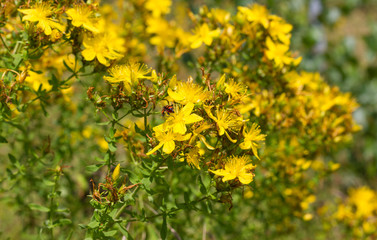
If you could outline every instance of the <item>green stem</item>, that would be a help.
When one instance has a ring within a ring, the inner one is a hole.
[[[2,35],[0,33],[0,38],[4,46],[7,50],[10,55],[11,53],[9,47],[7,46],[3,38],[2,39]]]
[[[115,216],[114,219],[118,219],[121,214],[128,205],[129,207],[129,205],[126,201],[118,211]],[[138,190],[139,188],[139,186],[136,186],[136,189],[132,192],[131,197],[133,197]]]

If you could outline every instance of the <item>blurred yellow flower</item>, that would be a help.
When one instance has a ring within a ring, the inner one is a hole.
[[[269,24],[269,13],[266,7],[258,4],[255,4],[250,7],[238,7],[238,11],[242,14],[243,14],[247,21],[252,22],[255,24],[260,24],[266,29],[268,28]]]
[[[147,19],[147,30],[146,28],[147,33],[154,35],[150,38],[150,43],[157,46],[162,47],[167,47],[172,48],[175,46],[176,38],[176,33],[175,28],[164,19],[162,18],[156,18],[152,17]]]
[[[272,41],[272,39],[268,37],[266,41],[266,46],[267,48],[265,52],[266,57],[270,60],[273,60],[276,66],[281,68],[285,65],[289,65],[293,64],[294,65],[298,65],[301,61],[301,57],[297,58],[293,58],[288,50],[289,50],[289,45],[284,45],[286,44],[279,43]]]
[[[50,35],[52,33],[52,29],[58,29],[59,31],[63,31],[65,30],[65,26],[57,22],[58,21],[47,17],[53,14],[53,12],[50,5],[46,3],[37,3],[33,8],[29,9],[18,9],[18,11],[26,15],[22,18],[22,21],[38,22],[37,27],[43,31],[46,35]]]
[[[28,70],[28,75],[25,80],[28,84],[34,91],[38,91],[38,90],[40,86],[42,91],[43,90],[49,91],[52,89],[52,85],[49,84],[48,79],[45,75],[44,73],[39,73]]]
[[[198,48],[204,43],[209,46],[210,45],[212,44],[213,38],[215,38],[219,36],[220,34],[220,29],[210,30],[208,24],[205,23],[195,29],[194,34],[190,39],[191,43],[191,48],[193,49]]]
[[[146,5],[145,3],[145,8],[152,12],[152,15],[155,17],[159,17],[162,15],[164,15],[170,13],[170,7],[172,3],[172,1],[170,0],[157,0],[159,1],[153,0],[147,0]]]
[[[239,157],[237,156],[233,156],[228,158],[226,163],[224,169],[214,170],[216,171],[210,170],[210,171],[219,176],[223,176],[222,182],[223,180],[223,182],[235,179],[236,177],[243,184],[248,184],[253,181],[254,175],[255,174],[250,171],[256,168],[256,165],[251,164],[247,156],[243,156]]]
[[[360,217],[364,217],[366,218],[373,215],[373,212],[377,211],[377,194],[373,190],[366,186],[365,186],[355,189],[351,189],[349,192],[349,202],[355,206],[356,206],[356,216]]]

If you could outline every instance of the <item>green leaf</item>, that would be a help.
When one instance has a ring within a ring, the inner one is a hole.
[[[134,125],[136,133],[142,134],[143,132],[143,130],[142,130],[138,127],[136,123],[134,124],[135,126]]]
[[[106,237],[110,237],[114,236],[117,232],[116,230],[112,230],[112,231],[103,232],[103,233]]]
[[[34,210],[44,212],[48,212],[51,210],[48,208],[37,204],[31,203],[29,204],[28,205],[31,210]]]
[[[108,147],[111,152],[115,152],[117,149],[116,145],[114,144],[116,143],[111,142],[109,144],[108,142]]]
[[[86,226],[90,228],[92,228],[90,229],[97,228],[99,226],[99,222],[95,221],[93,221],[91,222]]]
[[[67,70],[73,73],[75,72],[69,67],[65,61],[64,59],[63,62],[64,66],[68,69]]]
[[[55,182],[48,180],[44,179],[46,180],[43,180],[43,184],[46,186],[51,187],[55,185]]]
[[[86,166],[86,172],[91,173],[98,171],[98,169],[102,167],[104,165],[102,164],[95,164],[97,165],[92,165]]]
[[[59,225],[68,225],[72,224],[72,221],[69,219],[59,219]]]
[[[166,239],[167,233],[167,219],[166,219],[167,217],[165,213],[163,216],[163,221],[160,232],[161,239]]]

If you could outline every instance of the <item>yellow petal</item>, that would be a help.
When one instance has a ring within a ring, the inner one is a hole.
[[[225,131],[225,133],[227,137],[232,143],[236,143],[238,141],[236,140],[231,138],[227,131]]]
[[[206,147],[210,150],[214,150],[215,148],[208,144],[206,141],[205,137],[203,135],[199,135],[199,137]]]
[[[163,144],[161,141],[156,147],[149,151],[146,155],[150,155],[156,151],[160,148],[161,148]]]
[[[251,146],[253,153],[257,158],[258,159],[260,160],[260,158],[259,158],[256,146],[253,145]]]
[[[114,170],[112,176],[112,178],[114,182],[119,178],[120,168],[120,164],[118,164]]]
[[[175,148],[175,142],[172,140],[165,142],[163,147],[163,151],[167,154],[170,154]]]
[[[191,44],[190,47],[193,49],[199,48],[202,44],[202,40],[199,38],[195,39]]]
[[[185,97],[181,95],[180,95],[173,91],[169,88],[168,91],[168,95],[172,98],[173,98],[174,101],[178,102],[184,100]]]
[[[183,114],[185,116],[191,115],[190,114],[192,111],[194,107],[194,104],[190,102],[188,103],[187,104],[187,105],[182,108],[180,114]]]
[[[189,124],[197,122],[203,120],[203,118],[196,114],[192,114],[188,116],[184,119],[186,124]]]
[[[82,55],[86,61],[91,61],[95,58],[96,54],[92,49],[85,49],[82,51]]]
[[[224,176],[222,180],[223,182],[235,179],[236,177],[236,175],[232,173],[229,173],[225,175]]]
[[[239,181],[243,184],[248,184],[253,181],[253,174],[249,173],[245,173],[238,176]]]
[[[181,134],[185,134],[187,130],[186,125],[182,122],[181,122],[174,124],[173,131],[173,132]]]

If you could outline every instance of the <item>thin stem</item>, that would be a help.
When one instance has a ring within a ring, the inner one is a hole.
[[[0,38],[4,46],[7,50],[10,55],[11,53],[9,48],[2,37],[1,33],[0,35]]]

